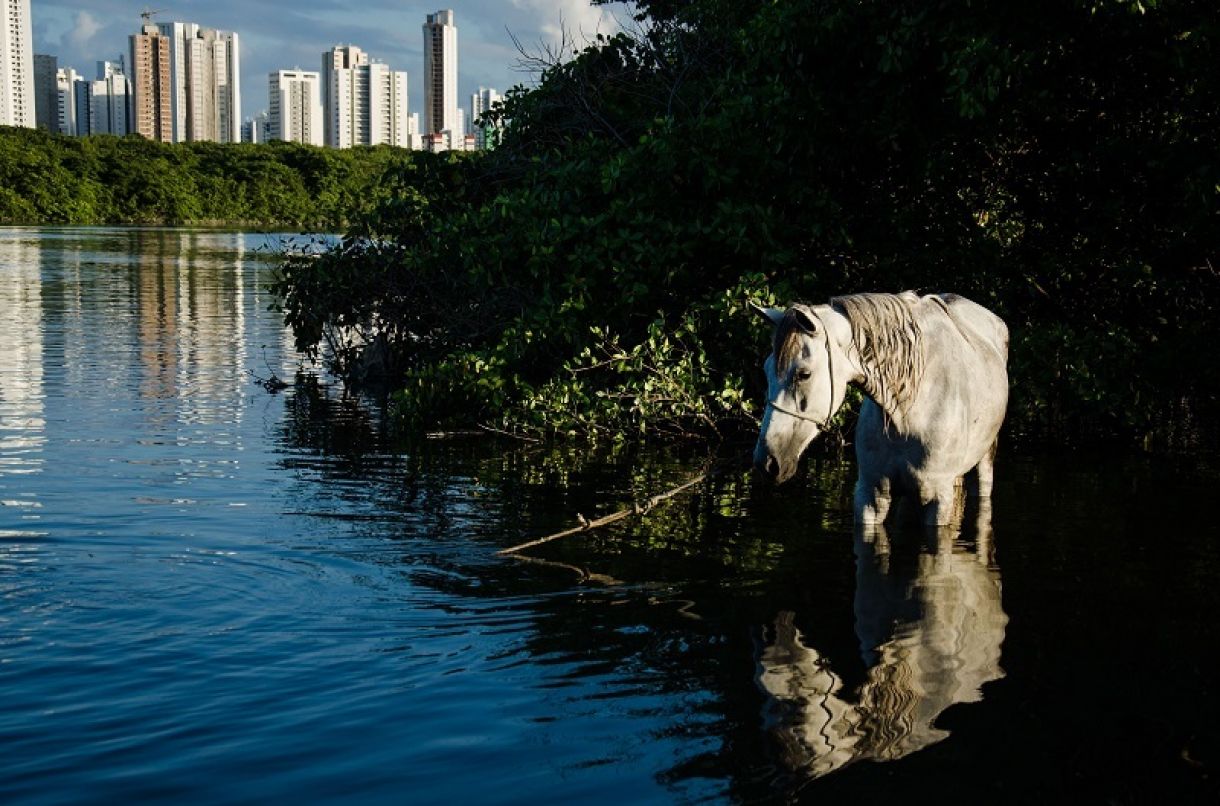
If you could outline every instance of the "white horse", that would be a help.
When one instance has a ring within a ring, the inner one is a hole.
[[[976,470],[979,497],[990,497],[997,435],[1006,411],[1008,390],[1007,363],[1008,331],[1002,319],[964,297],[950,294],[919,295],[910,291],[899,294],[858,294],[833,298],[828,305],[794,305],[786,310],[754,307],[774,325],[773,352],[763,365],[769,382],[768,401],[754,455],[755,467],[778,484],[793,476],[801,453],[841,408],[849,382],[858,385],[867,396],[857,424],[855,443],[858,462],[855,509],[857,523],[868,528],[884,521],[894,493],[914,494],[924,506],[924,522],[932,526],[952,523],[964,475]]]

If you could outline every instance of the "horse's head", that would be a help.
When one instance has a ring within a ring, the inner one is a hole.
[[[785,310],[755,306],[755,310],[774,325],[773,351],[764,364],[768,385],[767,402],[754,455],[754,463],[757,470],[776,483],[783,483],[795,473],[800,456],[808,445],[825,427],[843,402],[849,374],[847,361],[832,334],[827,332],[827,322],[839,316],[823,305],[820,312],[799,303]]]

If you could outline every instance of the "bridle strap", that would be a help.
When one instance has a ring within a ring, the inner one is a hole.
[[[810,314],[818,321],[824,335],[829,375],[829,392],[827,412],[826,417],[822,420],[784,408],[772,401],[767,402],[768,407],[792,417],[813,423],[824,430],[834,414],[834,381],[833,354],[829,344],[830,340],[829,332],[823,320],[812,308],[808,308]]]
[[[817,419],[804,414],[787,409],[773,402],[768,402],[767,406],[779,412],[789,416],[816,424],[824,430],[826,426],[826,421]]]

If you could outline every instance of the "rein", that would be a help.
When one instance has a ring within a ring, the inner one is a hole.
[[[829,391],[827,415],[821,420],[780,406],[773,401],[768,401],[767,406],[779,412],[792,417],[813,423],[824,431],[834,413],[834,380],[833,355],[830,346],[830,335],[825,323],[813,309],[809,308],[809,312],[820,324],[824,335],[829,375]]]

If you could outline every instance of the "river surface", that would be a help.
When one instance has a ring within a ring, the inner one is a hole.
[[[851,529],[851,459],[811,459],[805,472],[780,489],[765,489],[730,460],[710,485],[608,529],[555,542],[515,561],[494,551],[619,509],[697,473],[703,457],[679,451],[547,446],[490,438],[395,441],[375,402],[346,398],[298,360],[265,291],[278,241],[270,236],[149,229],[0,229],[0,802],[272,802],[286,799],[438,803],[853,802],[1215,802],[1220,794],[1220,547],[1215,459],[1001,453],[992,507],[969,506],[961,529],[934,536],[903,528],[865,540]],[[274,374],[292,385],[272,394],[255,382]]]

